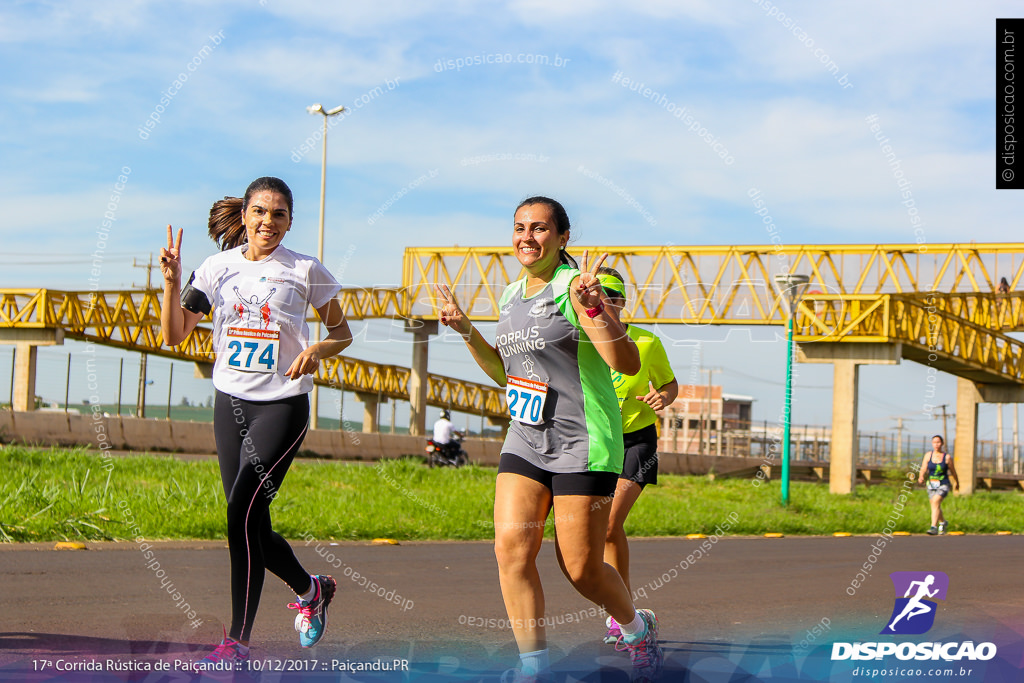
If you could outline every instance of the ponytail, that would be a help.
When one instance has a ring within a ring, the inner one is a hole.
[[[565,264],[569,265],[579,271],[579,265],[577,261],[570,255],[568,253],[564,247],[562,247],[559,252],[559,262]]]
[[[208,232],[210,237],[222,251],[234,248],[246,243],[247,239],[245,227],[242,218],[243,199],[235,197],[227,197],[214,203],[210,211],[208,225]]]

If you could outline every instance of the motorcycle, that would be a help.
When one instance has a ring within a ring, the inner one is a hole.
[[[457,435],[452,441],[446,444],[436,444],[432,439],[428,439],[426,448],[427,456],[427,463],[429,467],[459,467],[468,464],[468,454],[462,449],[461,445],[462,437]]]

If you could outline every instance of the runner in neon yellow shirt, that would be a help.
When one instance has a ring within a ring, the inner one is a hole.
[[[657,456],[658,420],[657,411],[672,403],[678,395],[678,385],[661,341],[650,332],[629,324],[627,331],[638,347],[642,367],[638,374],[631,376],[612,370],[611,374],[620,406],[625,450],[623,469],[620,474],[614,497],[605,544],[604,559],[616,569],[629,589],[629,551],[624,526],[627,517],[646,484],[657,484],[658,460]],[[625,304],[625,288],[621,275],[614,269],[601,267],[598,276],[610,305],[621,311]],[[609,615],[605,642],[616,642],[620,634],[619,625]]]

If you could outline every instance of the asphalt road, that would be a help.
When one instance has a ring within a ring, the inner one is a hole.
[[[849,670],[860,662],[828,662],[832,642],[879,641],[895,599],[890,571],[940,571],[949,575],[949,591],[928,634],[912,640],[994,642],[1000,650],[997,659],[979,664],[979,673],[949,680],[1001,680],[992,676],[1019,675],[1024,664],[1024,540],[1020,536],[896,537],[879,550],[878,538],[723,538],[696,557],[703,541],[674,538],[631,540],[633,589],[641,594],[637,604],[655,609],[667,658],[663,680],[728,681],[745,671],[767,680],[851,680]],[[227,549],[223,542],[153,542],[151,559],[134,543],[91,543],[85,551],[55,551],[52,544],[0,545],[0,680],[189,680],[182,667],[206,653],[230,615]],[[491,545],[482,542],[381,545],[295,541],[298,557],[310,571],[334,574],[340,586],[323,643],[308,651],[299,648],[288,603],[295,598],[277,578],[268,575],[252,640],[252,659],[264,672],[245,675],[266,680],[491,680],[518,661],[510,630],[503,628],[504,612]],[[628,658],[599,642],[604,620],[571,588],[558,569],[551,543],[545,543],[539,563],[546,594],[552,667],[562,680],[627,681]],[[407,659],[409,672],[350,672],[351,662],[391,662]],[[171,672],[125,671],[124,667],[153,668],[161,661]],[[865,562],[872,568],[853,586]]]

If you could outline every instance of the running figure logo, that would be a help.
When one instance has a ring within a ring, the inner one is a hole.
[[[534,372],[535,362],[529,354],[525,354],[522,363],[523,370],[526,378],[541,381],[540,376]]]
[[[275,293],[277,288],[272,288],[263,300],[259,300],[256,294],[247,299],[244,297],[237,286],[234,286],[234,293],[241,303],[234,304],[233,308],[237,314],[239,319],[244,321],[245,326],[252,329],[269,328],[271,310],[268,301]]]
[[[945,600],[950,578],[944,572],[934,572],[894,572],[890,574],[897,596],[892,614],[887,625],[880,633],[885,635],[892,634],[912,635],[925,633],[932,628],[937,610],[937,603],[927,598]]]

